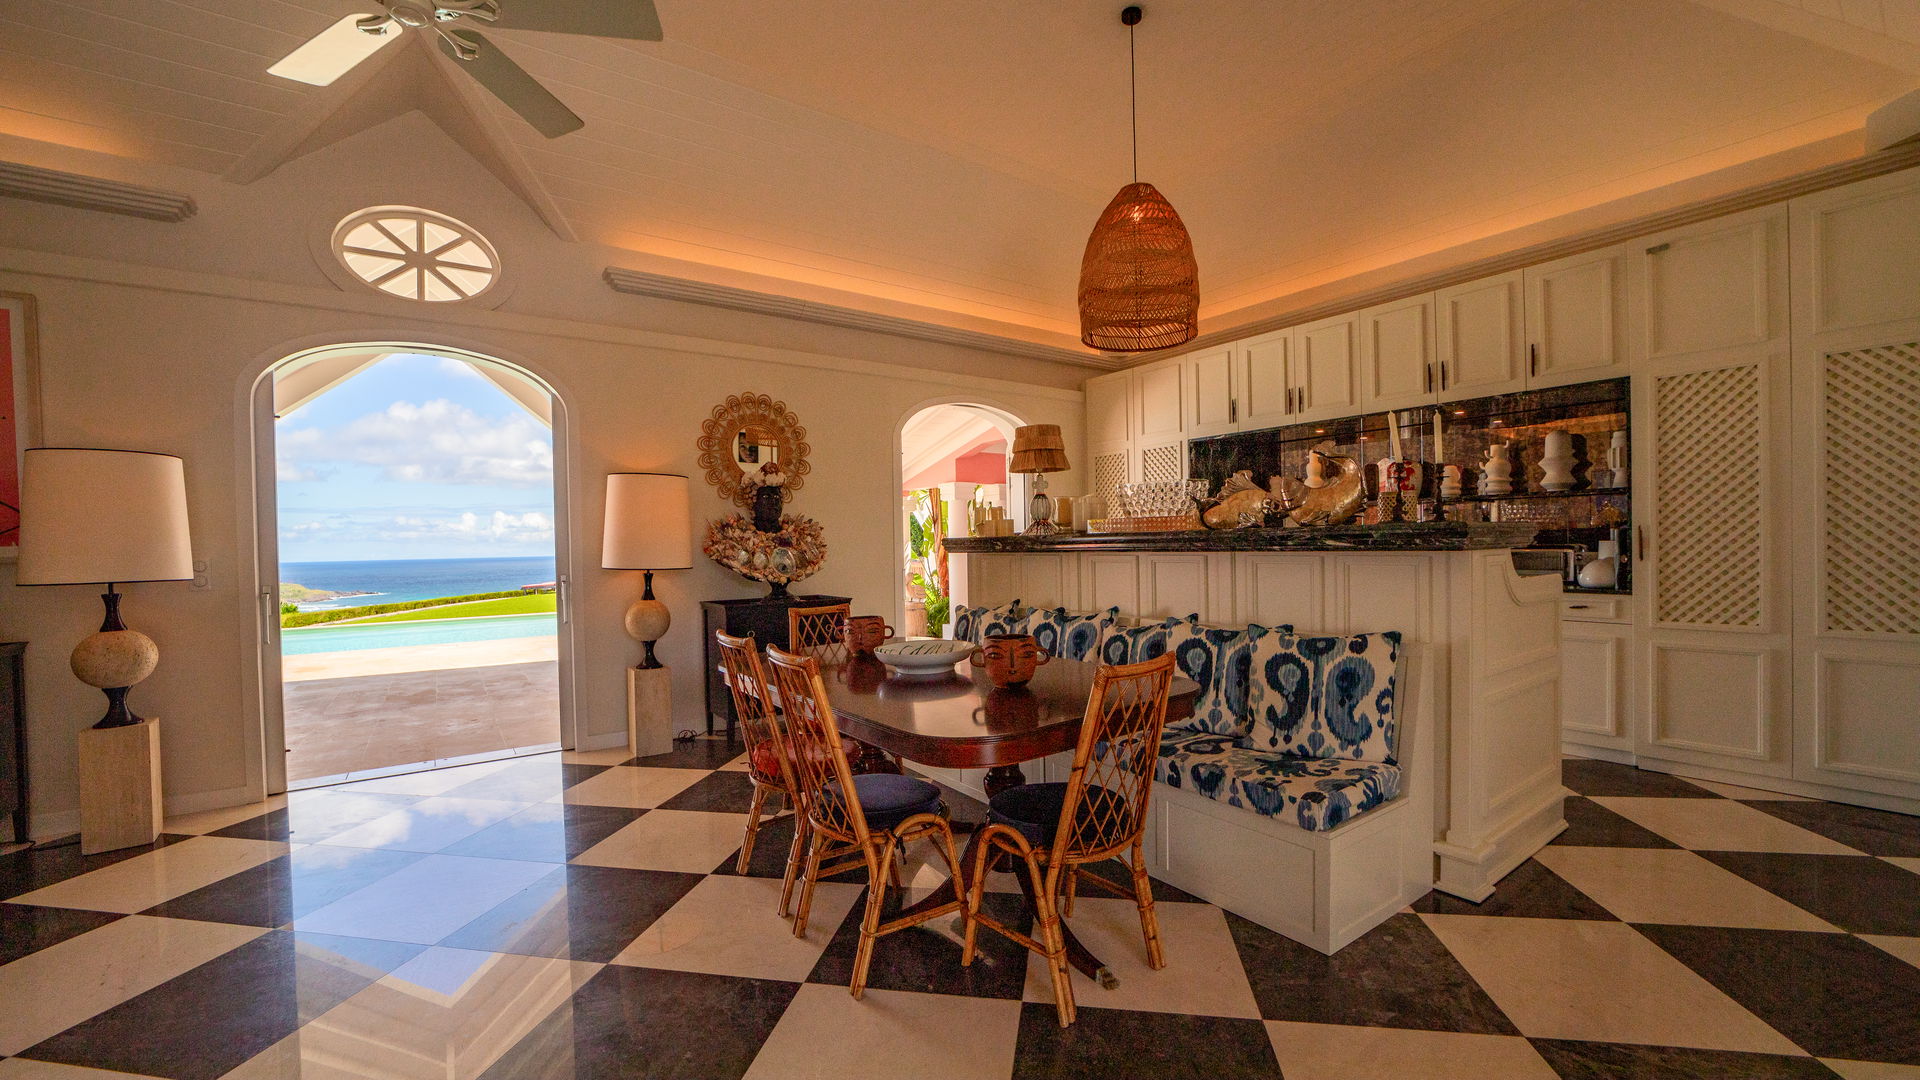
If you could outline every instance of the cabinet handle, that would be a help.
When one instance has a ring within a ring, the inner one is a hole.
[[[1230,423],[1237,423],[1237,399],[1230,399]]]
[[[1529,356],[1529,376],[1537,376],[1537,344],[1531,344],[1528,346]]]
[[[1572,604],[1567,606],[1569,610],[1586,610],[1591,606],[1586,604]]]
[[[1443,391],[1447,389],[1449,384],[1447,365],[1446,361],[1442,360],[1439,364],[1440,388]]]
[[[1426,366],[1425,371],[1424,392],[1431,392],[1434,390],[1433,379],[1433,365],[1430,361]]]
[[[1648,548],[1645,537],[1645,531],[1643,526],[1636,526],[1635,534],[1636,538],[1635,549],[1632,553],[1634,561],[1643,561],[1648,558]]]

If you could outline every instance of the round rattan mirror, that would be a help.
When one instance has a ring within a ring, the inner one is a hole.
[[[786,501],[801,487],[811,467],[806,459],[810,450],[805,429],[784,403],[763,394],[748,393],[730,396],[702,423],[702,433],[696,444],[700,452],[698,463],[721,498],[750,509],[757,480],[770,473],[779,474]]]

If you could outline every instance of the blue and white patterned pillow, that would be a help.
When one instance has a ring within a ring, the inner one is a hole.
[[[1115,665],[1141,662],[1162,655],[1168,651],[1172,632],[1190,619],[1197,620],[1197,614],[1184,619],[1174,617],[1158,622],[1123,627],[1117,621],[1106,628],[1102,633],[1097,646],[1097,661],[1102,664]]]
[[[1242,744],[1258,750],[1282,752],[1313,759],[1337,758],[1394,763],[1396,750],[1396,680],[1402,634],[1394,631],[1341,637],[1301,637],[1285,633],[1268,634],[1254,644],[1250,694],[1254,723]]]
[[[1214,734],[1232,738],[1248,734],[1253,724],[1250,690],[1254,645],[1269,632],[1265,626],[1250,626],[1240,629],[1204,626],[1195,615],[1170,628],[1167,651],[1174,655],[1179,672],[1200,686],[1190,717],[1167,724],[1167,730]]]
[[[977,607],[961,605],[954,608],[951,628],[952,640],[980,643],[986,635],[1024,632],[1015,628],[1020,611],[1019,600],[1013,599],[997,607]]]
[[[1050,610],[1034,608],[1022,621],[1020,629],[1013,632],[1032,634],[1040,646],[1051,655],[1075,661],[1085,660],[1094,653],[1105,629],[1117,620],[1119,608],[1115,607],[1099,612],[1073,613],[1061,607]]]

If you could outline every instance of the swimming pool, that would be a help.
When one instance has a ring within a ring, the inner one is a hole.
[[[426,645],[485,641],[551,635],[558,631],[555,614],[545,614],[308,627],[285,630],[282,634],[282,655],[296,655]]]

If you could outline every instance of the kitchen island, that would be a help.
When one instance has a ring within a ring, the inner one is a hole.
[[[1517,573],[1510,552],[1531,542],[1534,527],[1523,523],[1437,523],[1033,537],[947,539],[956,603],[994,606],[1017,598],[1024,606],[1086,610],[1118,608],[1122,618],[1138,621],[1193,614],[1212,626],[1289,625],[1302,634],[1345,635],[1398,629],[1405,637],[1399,757],[1406,779],[1403,796],[1427,826],[1402,847],[1393,866],[1368,866],[1366,873],[1392,876],[1396,887],[1372,906],[1394,910],[1434,887],[1475,902],[1486,899],[1498,881],[1563,829],[1558,712],[1560,580]],[[1353,927],[1377,922],[1377,910],[1326,916],[1352,924],[1279,929],[1324,949],[1342,944]],[[1245,883],[1203,881],[1214,901],[1234,910],[1261,904],[1254,866]],[[1177,814],[1160,821],[1156,872],[1185,889],[1178,853],[1166,850],[1182,827]],[[1187,793],[1155,788],[1174,810]],[[1290,864],[1271,868],[1274,873],[1302,872]],[[955,782],[977,787],[978,778],[961,776]],[[1366,828],[1365,816],[1341,828]]]

